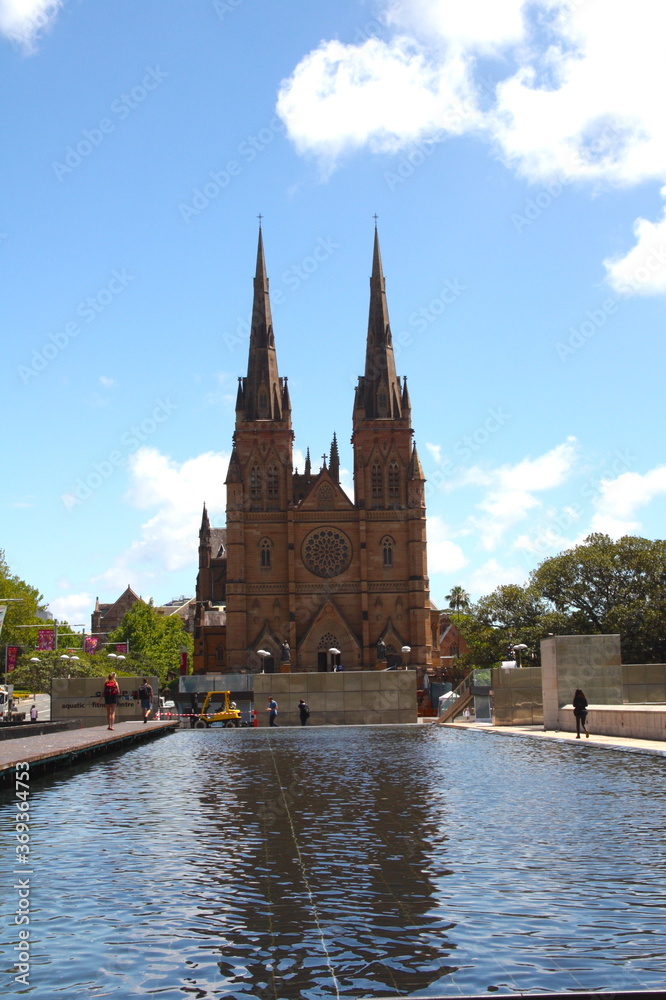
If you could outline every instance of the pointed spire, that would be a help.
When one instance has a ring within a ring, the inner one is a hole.
[[[425,482],[425,478],[417,450],[416,445],[414,443],[408,472],[408,480],[412,481],[415,480]]]
[[[227,475],[225,481],[226,484],[233,483],[242,483],[243,479],[242,471],[237,448],[235,443],[234,443],[229,463]]]
[[[238,380],[238,386],[236,404],[235,408],[237,412],[244,410],[244,400],[243,379],[239,375]]]
[[[261,224],[259,230],[255,277],[247,376],[243,383],[242,407],[245,420],[281,419],[281,401],[282,387],[279,379],[269,294],[269,283],[266,271]],[[241,394],[239,389],[238,399],[240,402]]]
[[[200,536],[205,533],[210,533],[210,523],[208,514],[205,502],[204,501],[203,508],[202,519],[200,532]]]
[[[401,416],[400,407],[400,387],[396,376],[393,350],[378,232],[375,219],[375,227],[372,272],[370,280],[370,300],[365,369],[362,397],[366,417],[387,419]]]
[[[310,451],[309,446],[306,451],[305,467],[304,472],[304,476],[311,477],[311,464]]]
[[[282,414],[285,416],[291,412],[291,405],[288,387],[288,380],[286,376],[282,380],[283,385],[282,396]]]
[[[408,391],[407,384],[407,378],[406,375],[403,379],[403,387],[401,405],[403,413],[404,414],[411,410],[411,404]]]
[[[339,471],[339,456],[336,433],[334,432],[330,453],[329,471],[331,476],[337,484],[340,480]]]

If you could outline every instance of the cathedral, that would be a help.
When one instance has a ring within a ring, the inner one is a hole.
[[[375,228],[364,374],[357,379],[352,415],[354,501],[341,487],[336,435],[319,471],[314,470],[308,453],[302,473],[293,467],[292,412],[287,378],[279,375],[261,227],[259,231],[247,375],[239,378],[232,450],[226,480],[226,528],[212,528],[204,505],[200,536],[194,631],[194,673],[223,672],[366,670],[382,666],[425,667],[430,661],[432,642],[426,551],[425,479],[413,438],[408,383],[396,373],[378,234]]]

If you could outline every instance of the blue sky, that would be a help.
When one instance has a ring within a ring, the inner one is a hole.
[[[374,216],[377,212],[398,373],[409,378],[416,440],[428,480],[429,560],[432,598],[441,607],[451,586],[461,583],[476,598],[505,582],[523,582],[534,565],[595,531],[663,537],[666,477],[662,440],[664,294],[666,290],[666,124],[662,110],[660,10],[648,0],[580,0],[383,1],[305,0],[115,0],[111,3],[0,0],[0,51],[4,82],[1,325],[5,362],[1,542],[12,570],[40,588],[56,617],[86,624],[95,599],[114,600],[126,585],[160,602],[195,591],[197,530],[204,499],[216,524],[224,524],[224,482],[233,429],[236,377],[245,373],[258,214],[262,213],[280,373],[289,377],[297,454],[322,455],[336,430],[348,488],[353,386],[363,370]]]

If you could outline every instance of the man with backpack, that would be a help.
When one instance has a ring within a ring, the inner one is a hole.
[[[147,679],[144,677],[140,688],[139,689],[139,695],[142,711],[143,709],[144,714],[143,723],[147,723],[150,714],[152,709],[153,695],[153,690]]]

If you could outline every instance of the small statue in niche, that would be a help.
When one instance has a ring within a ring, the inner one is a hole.
[[[290,648],[289,644],[286,640],[282,643],[281,652],[281,662],[287,662],[291,660]]]
[[[377,659],[381,661],[386,659],[386,645],[381,637],[377,642]]]

